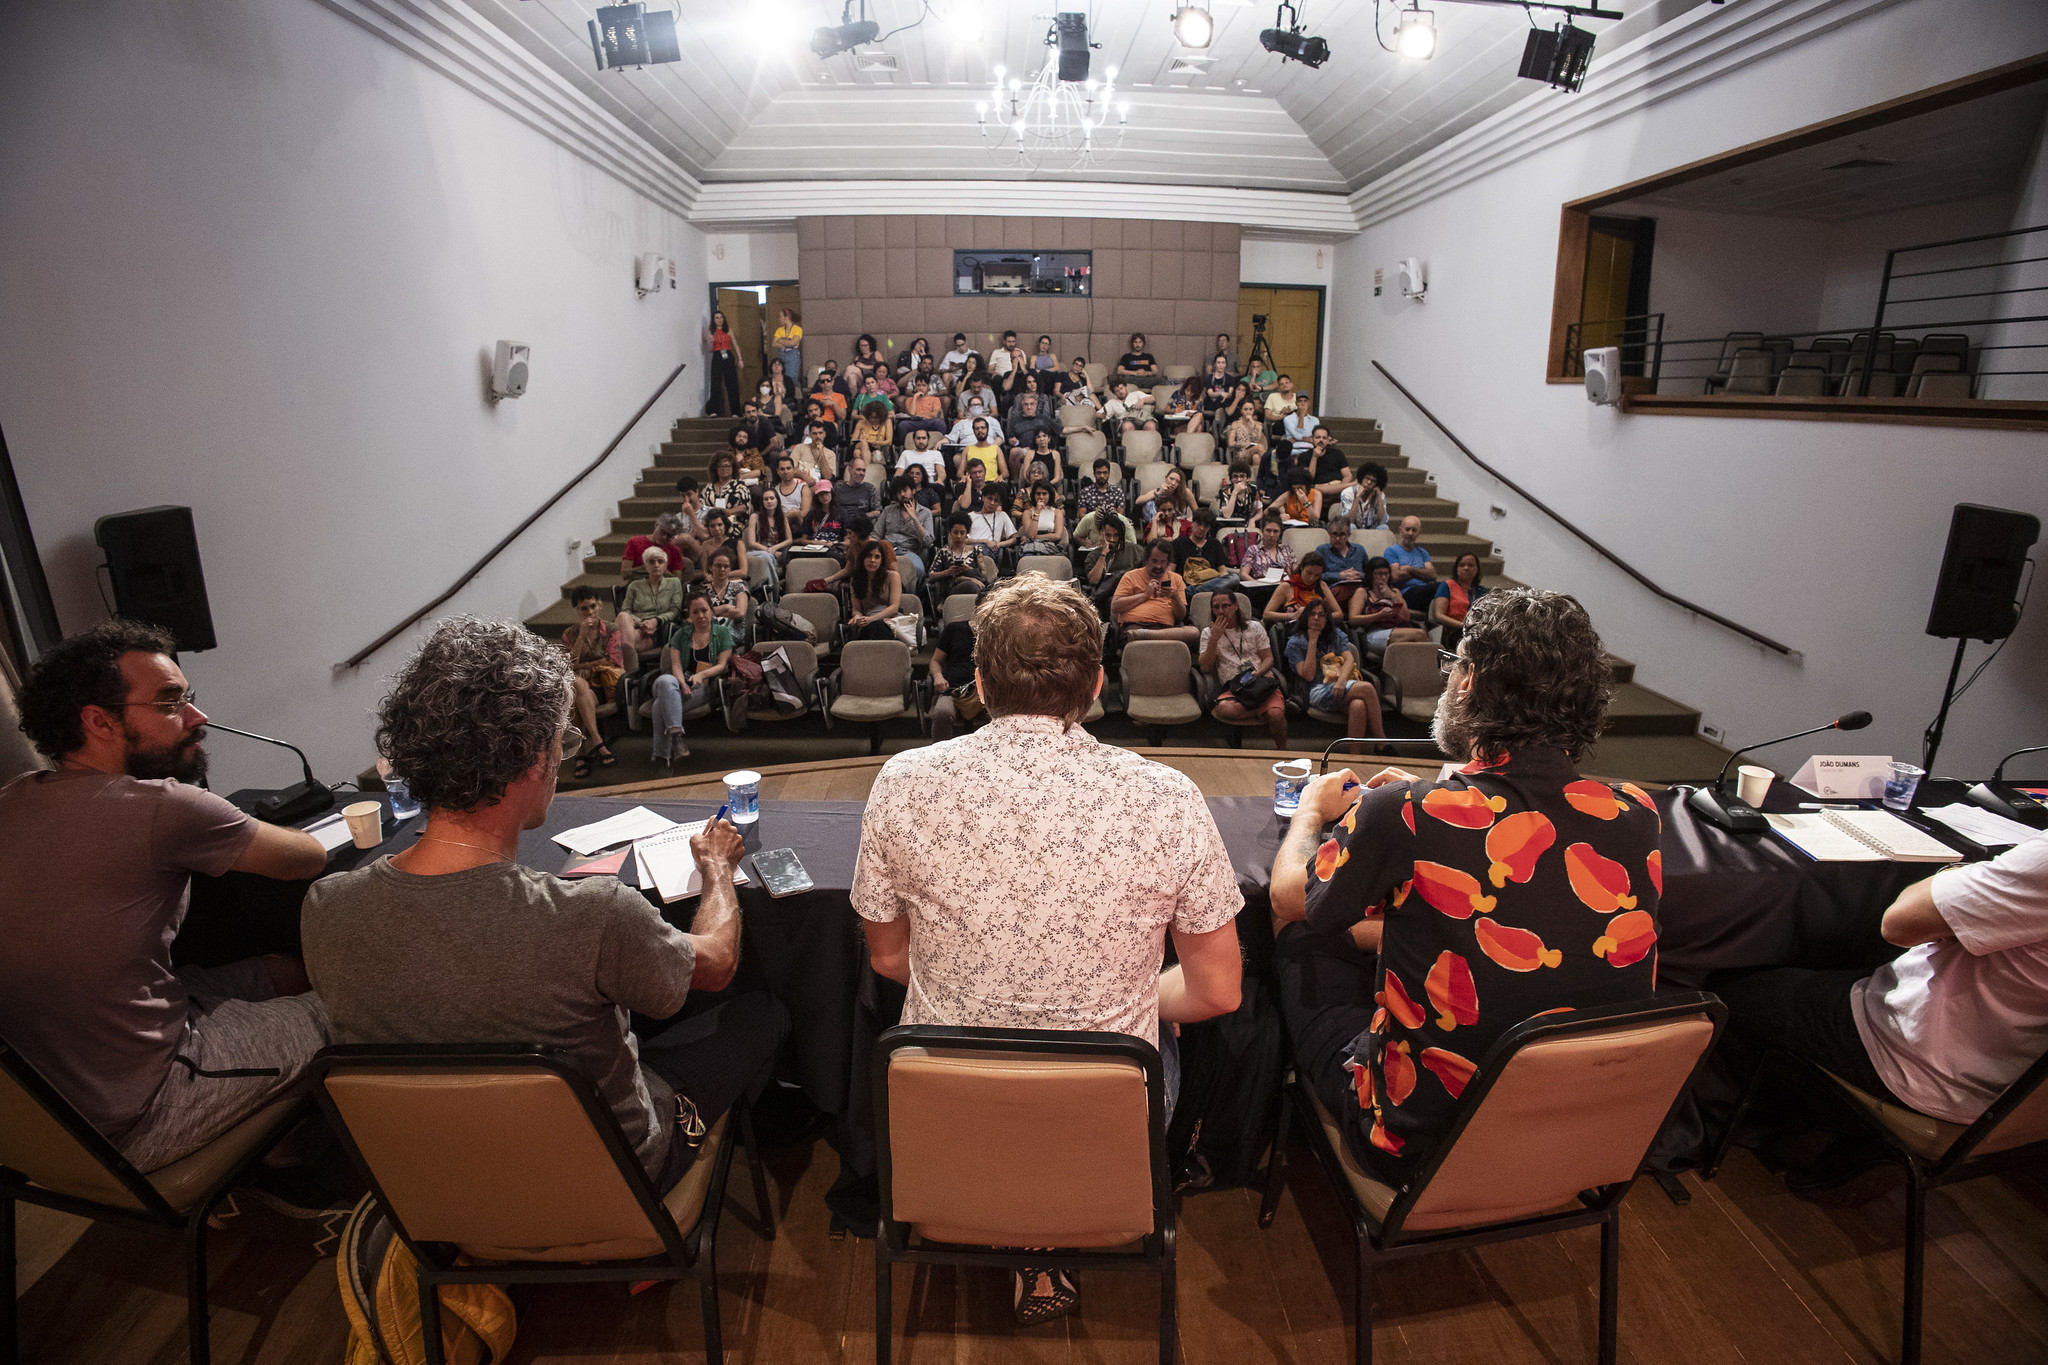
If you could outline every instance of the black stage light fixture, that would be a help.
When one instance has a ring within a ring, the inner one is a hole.
[[[1054,28],[1059,52],[1058,67],[1058,79],[1063,82],[1083,82],[1088,79],[1091,61],[1086,15],[1080,12],[1059,12],[1054,17]]]
[[[588,27],[599,71],[680,61],[675,14],[669,11],[647,12],[644,3],[600,7]]]
[[[1260,42],[1265,50],[1281,56],[1283,60],[1293,60],[1311,68],[1318,68],[1330,58],[1330,44],[1322,37],[1305,35],[1298,19],[1298,13],[1292,4],[1282,3],[1276,12],[1276,27],[1261,31]]]
[[[815,30],[810,46],[812,52],[821,59],[828,59],[866,43],[875,41],[879,34],[879,25],[875,21],[863,19],[833,27],[821,27]]]
[[[1568,21],[1559,24],[1554,31],[1531,29],[1518,73],[1519,77],[1543,81],[1561,90],[1576,92],[1581,89],[1594,52],[1595,34],[1577,28]]]

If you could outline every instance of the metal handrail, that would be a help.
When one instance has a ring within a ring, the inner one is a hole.
[[[472,580],[496,557],[566,495],[604,463],[687,367],[687,362],[678,365],[595,459],[574,476],[488,551],[443,592],[334,668],[336,674],[358,667],[362,662],[451,598]]]
[[[2010,239],[2048,231],[2048,223],[2000,232],[1981,234],[1890,249],[1886,254],[1884,270],[1878,293],[1874,320],[1870,332],[1874,338],[1883,332],[1887,306],[1900,306],[1923,301],[1938,301],[1943,298],[1984,297],[2006,292],[2034,292],[2030,290],[2010,291],[1985,291],[1980,295],[1937,296],[1932,299],[1905,299],[1889,302],[1894,278],[1906,278],[1894,274],[1895,263],[1901,255],[1950,247]],[[2006,323],[2040,321],[2039,317],[2014,319],[1996,319],[1974,320],[1969,323],[1915,323],[1918,329],[1939,326],[1980,325],[1993,322]],[[1865,364],[1858,387],[1859,396],[1868,396],[1875,372],[1874,366]]]
[[[1453,432],[1379,361],[1375,360],[1372,365],[1455,446],[1480,469],[1507,486],[1541,512],[1656,596],[1790,658],[1804,659],[1801,652],[1666,590],[1547,505],[1511,478],[1482,459]]]

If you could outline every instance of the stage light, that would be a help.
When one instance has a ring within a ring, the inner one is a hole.
[[[1329,59],[1331,52],[1327,39],[1304,34],[1294,5],[1283,0],[1276,12],[1276,27],[1262,31],[1259,41],[1265,50],[1281,56],[1283,60],[1294,60],[1312,68],[1319,67]]]
[[[1399,55],[1410,60],[1428,60],[1433,56],[1437,40],[1433,13],[1413,6],[1399,13],[1394,46]]]
[[[1568,21],[1559,24],[1554,31],[1533,30],[1529,32],[1518,76],[1543,81],[1561,90],[1576,92],[1582,88],[1594,50],[1595,36],[1574,26]]]
[[[944,25],[949,36],[954,43],[967,44],[979,43],[983,33],[983,17],[978,5],[971,0],[958,0],[946,11]]]
[[[1091,62],[1091,55],[1087,33],[1087,22],[1085,14],[1078,12],[1061,12],[1054,15],[1054,28],[1057,40],[1058,58],[1058,79],[1064,82],[1080,83],[1088,79]]]
[[[680,61],[680,50],[675,28],[675,14],[670,11],[648,12],[643,3],[599,7],[596,18],[587,25],[599,71],[624,67]]]
[[[1205,49],[1210,46],[1214,33],[1214,18],[1207,8],[1193,4],[1186,4],[1174,11],[1172,18],[1172,25],[1176,39],[1182,46],[1192,49]]]
[[[815,30],[810,46],[811,51],[821,59],[828,59],[876,39],[880,31],[878,23],[871,20],[861,20],[832,27],[821,27]]]

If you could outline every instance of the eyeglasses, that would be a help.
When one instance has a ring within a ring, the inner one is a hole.
[[[569,726],[562,732],[562,758],[566,760],[576,757],[581,751],[587,741],[585,736],[577,727]]]
[[[1459,664],[1466,662],[1454,651],[1440,648],[1437,650],[1441,674],[1447,676],[1451,675]]]
[[[143,701],[125,701],[108,705],[103,709],[121,709],[131,707],[145,707],[156,710],[167,717],[175,717],[188,706],[196,708],[196,689],[188,689],[172,699]]]

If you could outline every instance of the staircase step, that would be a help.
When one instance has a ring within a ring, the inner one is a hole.
[[[1697,732],[1699,712],[1631,681],[1618,686],[1609,707],[1605,733],[1619,735],[1666,735],[1691,736]]]
[[[524,623],[527,628],[548,639],[558,639],[564,629],[577,623],[579,616],[564,596],[540,612],[526,619]]]
[[[1602,655],[1617,686],[1633,682],[1635,667],[1632,662],[1610,654]],[[1501,580],[1498,586],[1508,586],[1507,580]],[[1523,586],[1518,583],[1511,586]]]
[[[1612,777],[1624,775],[1633,780],[1666,783],[1711,781],[1730,756],[1726,749],[1695,735],[1629,735],[1610,733],[1595,743],[1577,764],[1583,773]]]
[[[1414,515],[1424,518],[1426,524],[1431,517],[1458,517],[1459,504],[1455,500],[1417,495],[1406,492],[1404,486],[1404,491],[1388,496],[1387,503],[1389,519],[1396,522],[1407,515]]]

